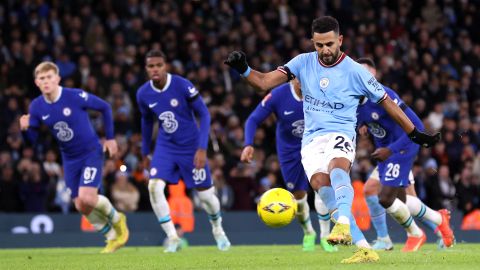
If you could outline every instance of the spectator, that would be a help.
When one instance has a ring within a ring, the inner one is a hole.
[[[112,186],[111,191],[111,195],[115,208],[123,212],[131,212],[137,210],[139,201],[140,195],[137,189],[133,184],[129,182],[129,178],[128,173],[118,171],[115,176],[115,182]]]

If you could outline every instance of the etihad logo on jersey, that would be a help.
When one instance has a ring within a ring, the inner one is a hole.
[[[343,109],[346,106],[342,103],[336,102],[329,102],[324,100],[320,100],[313,97],[309,95],[306,95],[304,98],[304,102],[314,106],[328,109],[337,110]]]

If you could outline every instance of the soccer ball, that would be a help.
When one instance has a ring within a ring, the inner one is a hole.
[[[274,188],[265,192],[261,197],[257,205],[257,212],[260,218],[267,226],[276,228],[288,225],[295,217],[297,210],[297,203],[292,193],[284,189],[280,188]]]

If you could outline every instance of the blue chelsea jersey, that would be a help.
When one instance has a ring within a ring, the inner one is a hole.
[[[246,144],[252,144],[255,132],[254,131],[259,124],[272,113],[274,113],[277,119],[276,132],[276,141],[277,151],[279,155],[279,159],[286,159],[294,157],[292,153],[300,151],[302,138],[304,129],[304,121],[302,101],[300,97],[296,94],[292,84],[287,83],[275,88],[267,95],[264,98],[252,113],[247,121],[251,121],[255,123],[254,128],[250,128],[249,122],[246,125]]]
[[[370,133],[372,134],[376,147],[390,147],[393,152],[396,152],[401,150],[416,149],[419,147],[409,139],[403,130],[388,114],[384,108],[368,100],[363,104],[359,106],[357,112],[359,125],[366,124]],[[403,109],[409,118],[420,131],[424,129],[423,125],[420,120],[410,108],[408,108],[396,93],[390,88],[383,86],[386,92],[389,96],[399,107]]]
[[[371,100],[375,102],[380,102],[387,97],[383,88],[369,72],[359,64],[343,53],[335,63],[329,66],[323,65],[318,59],[318,52],[314,52],[301,54],[289,61],[286,65],[290,70],[299,80],[301,84],[304,105],[305,129],[303,140],[303,146],[311,142],[313,138],[322,135],[335,132],[342,133],[353,139],[355,136],[356,120],[357,122],[356,112],[359,101],[362,96],[366,96]]]
[[[208,131],[210,118],[198,91],[191,82],[177,75],[167,74],[167,81],[163,89],[159,89],[154,86],[151,80],[142,85],[137,92],[137,102],[142,115],[142,140],[143,144],[142,149],[143,154],[148,154],[152,130],[153,120],[158,118],[159,124],[159,133],[156,140],[156,148],[168,150],[196,150],[199,145],[206,149],[208,142]],[[206,130],[199,131],[194,112],[200,112],[205,121]]]
[[[80,156],[84,153],[87,153],[95,147],[100,147],[99,139],[92,126],[89,118],[88,109],[98,110],[104,112],[104,120],[109,119],[110,123],[104,123],[106,127],[106,134],[108,139],[113,139],[113,124],[111,116],[111,109],[109,104],[99,98],[80,89],[65,88],[61,87],[59,93],[59,97],[53,102],[49,102],[42,96],[35,98],[32,102],[29,109],[30,119],[29,124],[31,128],[38,128],[42,123],[48,126],[48,127],[58,142],[61,152],[68,157]]]

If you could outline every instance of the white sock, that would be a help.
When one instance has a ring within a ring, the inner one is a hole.
[[[173,223],[170,216],[170,209],[167,201],[165,195],[164,191],[166,184],[164,180],[158,179],[150,179],[148,189],[149,187],[150,199],[151,205],[158,220],[162,228],[166,234],[168,238],[178,238],[177,232]]]
[[[211,223],[213,228],[218,230],[223,227],[222,226],[222,219],[220,209],[220,203],[218,198],[215,194],[214,192],[214,188],[213,186],[208,189],[202,191],[198,191],[198,195],[200,200],[202,204],[202,206],[209,216],[210,223]]]
[[[93,209],[89,215],[85,216],[90,223],[94,227],[96,231],[101,233],[105,236],[107,240],[113,240],[117,237],[116,233],[111,224],[106,216],[95,209]]]
[[[420,218],[428,220],[432,222],[437,225],[440,225],[442,222],[442,217],[440,213],[430,208],[423,203],[419,198],[409,195],[407,195],[407,200],[406,202],[411,214],[416,217],[418,216]],[[425,213],[421,216],[419,216],[419,215],[422,210],[423,213],[422,206],[425,207]]]
[[[98,201],[96,206],[95,207],[99,212],[105,215],[112,224],[119,222],[120,216],[109,200],[109,199],[102,195],[98,195]]]
[[[312,226],[309,214],[310,213],[310,209],[307,200],[307,195],[306,195],[301,199],[297,199],[297,207],[298,207],[296,215],[299,222],[303,230],[304,234],[313,234],[314,230]]]
[[[317,192],[315,192],[315,207],[319,218],[320,232],[320,238],[324,238],[328,236],[330,233],[330,215],[328,209],[325,204],[321,199]]]
[[[396,221],[406,229],[408,235],[414,236],[417,237],[422,235],[423,233],[418,226],[417,226],[410,213],[407,206],[403,202],[396,198],[392,205],[388,208],[386,210]]]
[[[371,249],[371,248],[370,244],[365,240],[367,239],[363,239],[358,241],[355,243],[356,246],[360,248],[364,248]]]
[[[339,216],[338,220],[336,221],[339,223],[344,224],[348,224],[349,226],[350,222],[350,221],[348,217],[346,216]]]
[[[106,197],[102,195],[98,195],[98,199],[97,203],[94,208],[88,216],[86,216],[87,219],[97,231],[101,233],[105,236],[107,240],[114,240],[117,236],[115,231],[113,228],[112,224],[118,222],[120,218],[120,216],[111,203]]]
[[[430,208],[423,203],[418,197],[407,195],[406,202],[410,212],[414,217],[418,218],[434,231],[434,232],[438,237],[442,237],[440,230],[435,230],[435,227],[442,223],[442,217],[440,213]],[[432,223],[435,224],[436,225],[432,225]]]

